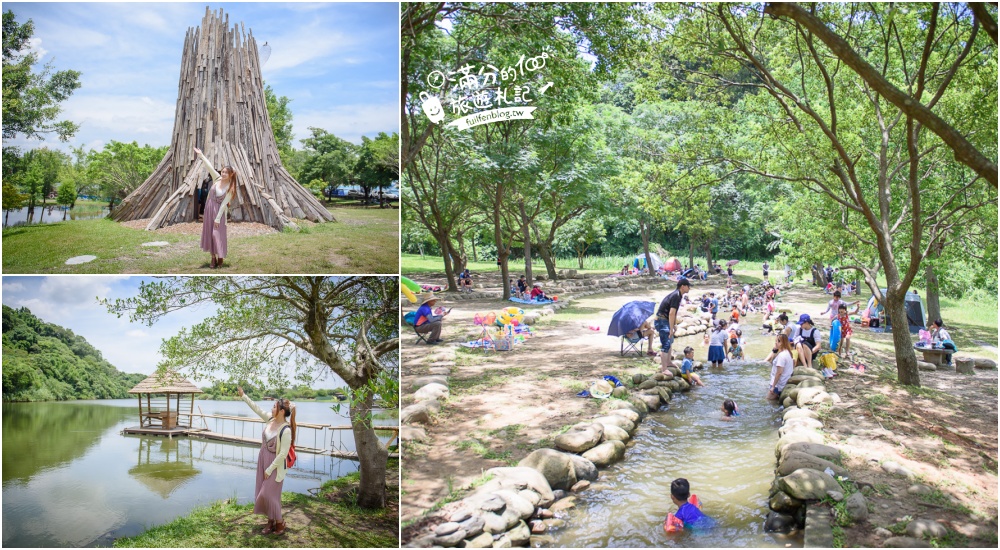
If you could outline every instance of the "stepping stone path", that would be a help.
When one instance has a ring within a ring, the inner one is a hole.
[[[90,262],[98,258],[97,256],[91,255],[85,255],[73,257],[65,261],[65,265],[76,265]]]
[[[168,246],[170,243],[166,241],[152,241],[154,242],[150,242],[142,243],[141,246],[144,247],[161,247]]]

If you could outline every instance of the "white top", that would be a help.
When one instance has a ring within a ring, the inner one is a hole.
[[[209,160],[199,151],[197,154],[202,161],[206,166],[214,182],[212,189],[217,197],[222,197],[229,193],[232,187],[231,185],[227,185],[223,186],[221,176],[214,168]],[[226,214],[228,210],[228,205],[232,198],[231,193],[229,198],[223,202],[215,218],[215,223],[219,223]]]
[[[728,337],[728,330],[723,330],[719,331],[712,331],[710,338],[710,346],[724,346],[726,341]]]
[[[784,387],[791,376],[794,369],[794,362],[791,353],[786,350],[781,350],[773,361],[771,379],[775,388],[779,389]]]
[[[255,403],[250,398],[244,394],[242,397],[243,401],[263,420],[268,423],[264,432],[265,438],[269,440],[276,435],[280,434],[280,438],[278,446],[278,451],[275,458],[265,471],[268,476],[277,471],[275,480],[279,483],[283,481],[286,473],[285,460],[291,446],[291,429],[286,430],[281,434],[281,427],[289,425],[285,423],[271,422],[272,417],[270,411],[264,411]]]
[[[951,340],[950,336],[944,327],[942,327],[932,333],[932,342],[941,342],[945,340]]]

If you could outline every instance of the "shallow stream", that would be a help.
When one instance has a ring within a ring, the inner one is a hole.
[[[778,408],[764,400],[771,366],[760,363],[727,364],[723,369],[703,369],[700,374],[707,387],[695,387],[689,393],[677,394],[667,409],[649,415],[638,430],[624,460],[605,470],[593,488],[580,493],[564,527],[549,532],[556,547],[768,547],[801,546],[801,540],[764,533],[763,526],[768,509],[768,490],[774,475],[776,432],[781,423]],[[703,512],[717,520],[718,526],[709,532],[665,535],[662,526],[665,515],[676,510],[670,499],[670,481],[680,477],[686,478],[701,502]],[[727,397],[738,403],[740,417],[724,421],[720,406]],[[770,338],[759,336],[750,340],[759,347]],[[702,352],[696,351],[696,359],[702,360]]]

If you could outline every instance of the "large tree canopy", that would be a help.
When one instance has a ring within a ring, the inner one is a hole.
[[[398,407],[398,281],[394,278],[362,277],[316,277],[187,277],[142,283],[137,296],[104,303],[112,313],[129,315],[131,320],[152,324],[174,311],[214,303],[215,313],[193,327],[186,327],[161,344],[162,362],[159,369],[182,369],[199,378],[243,380],[275,386],[288,385],[288,367],[303,383],[325,373],[337,374],[350,388],[350,417],[360,461],[361,481],[357,503],[366,509],[385,506],[385,476],[388,451],[373,431],[372,412],[378,398],[389,407]]]

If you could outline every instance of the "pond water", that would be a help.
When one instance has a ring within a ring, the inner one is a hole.
[[[207,441],[184,437],[126,436],[120,433],[124,428],[138,425],[137,400],[114,400],[3,404],[3,547],[63,547],[108,546],[118,537],[140,534],[146,527],[162,524],[188,513],[192,508],[234,496],[240,503],[252,502],[259,446]],[[305,493],[327,481],[358,470],[358,462],[300,452],[297,464],[285,478],[283,491]],[[297,421],[335,425],[349,425],[346,416],[332,411],[329,403],[303,402],[297,403]],[[204,413],[256,417],[243,402],[232,401],[194,401]],[[242,422],[225,421],[214,427],[212,419],[207,420],[213,430],[240,436]],[[333,436],[333,446],[354,451],[353,437],[348,429]],[[309,429],[301,429],[297,440],[311,447],[317,438]],[[258,438],[262,424],[254,424],[243,436]],[[379,425],[397,425],[397,419],[374,420]]]
[[[67,212],[58,206],[47,206],[43,208],[37,205],[30,220],[28,214],[28,207],[3,213],[4,227],[12,227],[20,225],[43,223],[54,223],[73,220],[82,220],[103,218],[109,214],[106,207],[99,210],[90,209],[79,211],[71,210]]]
[[[703,369],[700,374],[706,385],[675,396],[667,409],[649,415],[638,430],[624,460],[608,468],[596,483],[607,487],[581,492],[565,527],[550,532],[557,547],[767,547],[801,546],[801,540],[765,533],[763,527],[768,508],[768,491],[774,476],[776,432],[781,420],[777,408],[765,401],[770,367],[761,363],[727,363],[723,369]],[[719,526],[708,532],[665,535],[662,524],[667,513],[677,511],[670,498],[670,483],[678,477],[686,478],[701,502],[703,512],[717,520]],[[724,421],[720,408],[725,398],[733,398],[739,406],[740,417]]]

